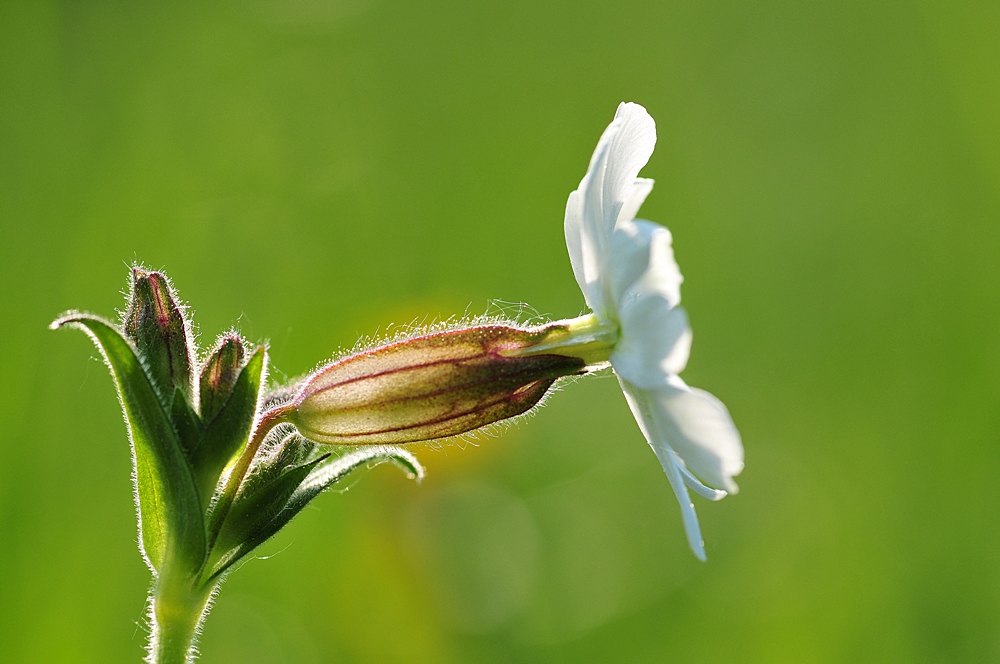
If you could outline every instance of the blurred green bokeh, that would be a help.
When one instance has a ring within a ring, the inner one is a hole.
[[[127,441],[111,380],[85,336],[45,331],[53,316],[71,307],[112,315],[133,259],[167,271],[194,310],[204,344],[234,323],[253,339],[270,340],[277,375],[296,376],[357,339],[403,323],[485,310],[489,299],[528,303],[542,314],[565,318],[583,310],[562,239],[563,206],[619,100],[642,102],[659,122],[659,147],[643,174],[658,181],[641,214],[672,228],[696,341],[686,379],[727,403],[745,439],[747,461],[739,495],[713,505],[698,500],[710,561],[701,565],[686,548],[676,501],[610,376],[572,383],[530,421],[475,445],[416,450],[430,472],[421,486],[384,467],[358,474],[348,493],[326,495],[227,581],[202,641],[203,662],[979,662],[1000,660],[1000,408],[1000,3],[605,2],[411,3],[386,0],[232,0],[221,2],[0,2],[0,404],[0,662],[131,662],[141,657],[147,573],[136,550]]]

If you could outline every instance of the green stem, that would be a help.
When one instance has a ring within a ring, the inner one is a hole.
[[[155,581],[151,595],[151,611],[152,627],[147,664],[188,664],[194,661],[194,646],[212,594],[217,584],[200,585],[190,575],[171,570],[167,564]]]

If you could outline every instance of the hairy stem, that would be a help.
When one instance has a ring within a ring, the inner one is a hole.
[[[148,664],[188,664],[194,661],[196,639],[200,632],[200,627],[208,610],[209,603],[217,584],[200,585],[194,577],[166,566],[154,582],[150,598],[150,615],[152,623],[147,660]]]

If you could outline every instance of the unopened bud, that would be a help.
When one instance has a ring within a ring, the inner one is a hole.
[[[321,369],[306,380],[290,405],[288,420],[294,423],[303,435],[318,442],[336,444],[399,444],[455,436],[523,413],[535,405],[558,378],[585,372],[587,363],[579,357],[556,354],[520,354],[545,340],[554,332],[553,328],[520,329],[501,325],[486,325],[429,334],[353,355]]]
[[[192,386],[191,353],[187,325],[183,315],[174,298],[171,286],[163,274],[156,272],[147,272],[139,268],[132,268],[132,289],[122,327],[126,336],[134,342],[150,378],[166,401],[172,399],[175,388],[180,388],[190,400]]]
[[[205,363],[200,376],[200,393],[201,417],[206,422],[210,422],[226,403],[238,377],[244,361],[245,347],[242,340],[238,335],[232,334],[223,338]]]

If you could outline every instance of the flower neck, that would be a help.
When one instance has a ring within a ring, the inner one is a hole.
[[[575,318],[556,321],[540,328],[541,336],[537,344],[510,352],[514,356],[557,355],[581,358],[589,368],[603,368],[608,362],[620,337],[620,327],[616,322],[601,318],[591,313]]]

